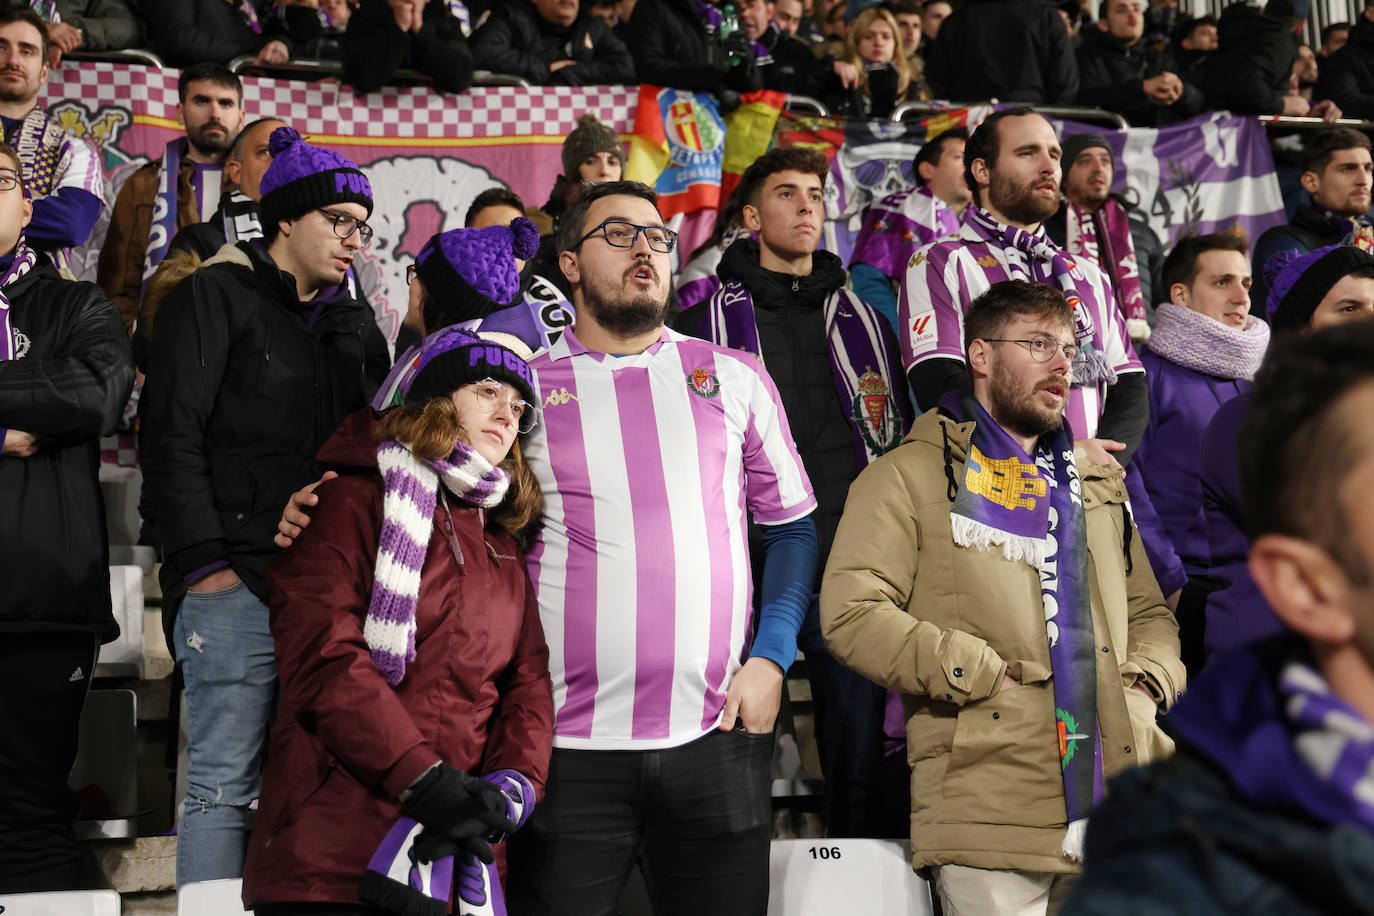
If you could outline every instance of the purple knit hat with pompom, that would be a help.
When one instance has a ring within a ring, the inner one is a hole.
[[[1263,268],[1269,291],[1266,308],[1271,328],[1275,333],[1307,327],[1316,308],[1335,284],[1348,275],[1362,268],[1374,268],[1374,255],[1349,245],[1331,245],[1308,252],[1293,250],[1280,252],[1268,259]]]
[[[364,207],[370,216],[373,208],[372,189],[367,178],[352,161],[333,151],[306,143],[294,128],[280,127],[274,130],[269,139],[269,148],[273,159],[261,181],[262,196],[260,206],[263,224],[274,227],[279,221],[296,219],[314,209],[340,203],[356,203]]]
[[[439,233],[429,239],[417,255],[417,274],[442,315],[446,325],[484,317],[511,304],[520,296],[521,284],[516,258],[526,262],[538,252],[539,238],[537,227],[526,217],[517,217],[507,226],[490,226],[478,229],[461,228]]]

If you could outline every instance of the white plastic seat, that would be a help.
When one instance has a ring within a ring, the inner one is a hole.
[[[929,884],[914,873],[908,844],[893,840],[853,839],[799,839],[772,841],[770,851],[770,896],[767,916],[934,916]]]
[[[107,819],[83,819],[76,822],[77,839],[123,838],[135,835],[135,815],[138,809],[137,727],[136,696],[131,689],[90,690],[82,711],[77,758],[67,783],[75,791],[92,784],[98,786],[116,817]]]
[[[245,911],[241,898],[242,880],[238,878],[230,878],[188,883],[177,890],[177,916],[241,916]]]
[[[90,890],[0,895],[0,912],[7,916],[121,916],[121,900],[119,894],[112,890]]]

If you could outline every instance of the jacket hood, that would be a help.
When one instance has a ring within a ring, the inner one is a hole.
[[[347,416],[339,427],[328,439],[317,454],[316,461],[317,468],[320,472],[333,470],[341,475],[374,472],[378,469],[376,449],[375,427],[383,414],[370,408],[365,408]]]
[[[846,276],[842,262],[832,252],[817,250],[813,256],[813,268],[810,275],[801,277],[765,269],[759,265],[760,246],[756,240],[746,238],[735,241],[723,253],[717,272],[723,281],[737,280],[749,289],[753,295],[755,307],[769,309],[785,306],[796,306],[820,308],[828,296],[846,282]]]

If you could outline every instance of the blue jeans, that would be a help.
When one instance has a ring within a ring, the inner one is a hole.
[[[213,879],[241,877],[251,805],[258,796],[265,745],[273,711],[277,678],[268,608],[242,582],[224,591],[186,594],[174,626],[175,656],[183,667],[188,728],[188,782],[177,854],[177,885]]]

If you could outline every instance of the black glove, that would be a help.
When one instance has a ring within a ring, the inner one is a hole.
[[[412,848],[416,859],[421,862],[432,862],[449,855],[471,856],[485,864],[491,864],[494,860],[494,854],[490,842],[485,838],[489,828],[483,822],[473,819],[467,819],[448,832],[440,832],[430,829],[422,830],[416,838]]]
[[[402,806],[404,813],[418,821],[428,830],[437,834],[452,835],[466,821],[474,821],[491,830],[496,830],[509,823],[506,799],[496,785],[443,764],[439,764],[423,776],[411,789]]]

